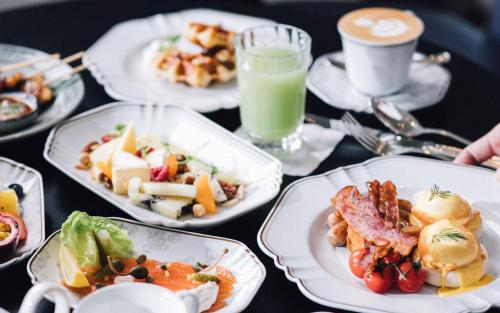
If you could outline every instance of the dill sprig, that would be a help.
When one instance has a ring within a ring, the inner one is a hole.
[[[469,240],[469,238],[462,233],[457,230],[458,229],[452,228],[444,228],[438,233],[432,236],[432,243],[439,242],[446,240],[458,241],[461,240]]]
[[[435,198],[447,198],[451,196],[451,192],[450,191],[446,191],[440,190],[440,189],[437,185],[433,185],[430,191],[431,193],[428,201],[432,201]]]

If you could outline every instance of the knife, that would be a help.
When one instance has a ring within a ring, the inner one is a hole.
[[[328,128],[332,128],[330,129],[336,130],[345,134],[351,136],[351,131],[350,133],[349,128],[344,121],[336,119],[331,119],[323,116],[307,113],[305,117],[305,122],[312,124],[316,124],[323,127]],[[383,134],[384,131],[364,126],[362,126],[363,129],[368,131],[374,135],[378,137]]]

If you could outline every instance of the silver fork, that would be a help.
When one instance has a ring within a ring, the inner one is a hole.
[[[455,147],[443,145],[427,141],[423,141],[397,136],[392,136],[385,138],[379,138],[363,129],[363,127],[348,111],[343,115],[342,119],[354,138],[364,147],[369,150],[378,155],[396,155],[410,153],[416,153],[420,154],[431,155],[444,160],[453,160],[461,151],[461,149]]]

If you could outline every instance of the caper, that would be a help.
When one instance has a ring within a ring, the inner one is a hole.
[[[146,255],[142,254],[143,255],[139,255],[136,259],[136,263],[139,264],[143,264],[147,259]]]
[[[151,276],[147,276],[145,280],[146,283],[153,283],[154,281],[153,277]]]
[[[101,289],[99,288],[105,287],[105,284],[101,282],[96,282],[95,285],[96,289]]]
[[[167,271],[168,269],[168,268],[167,264],[162,264],[161,267],[162,270]]]
[[[148,276],[149,272],[147,268],[142,266],[136,266],[130,271],[129,275],[130,275],[137,279],[144,279]]]
[[[118,272],[122,272],[124,270],[125,266],[124,262],[118,259],[112,261],[112,267]]]

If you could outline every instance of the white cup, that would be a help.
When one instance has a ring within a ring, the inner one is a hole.
[[[187,291],[175,293],[163,287],[152,284],[135,282],[133,283],[124,283],[108,286],[95,291],[90,294],[81,300],[73,313],[109,313],[113,312],[128,313],[163,313],[167,312],[186,313],[199,313],[199,306],[197,297]],[[35,313],[38,305],[45,293],[50,293],[53,297],[56,304],[54,313],[70,313],[70,306],[66,296],[66,290],[59,284],[52,282],[43,282],[37,284],[30,289],[26,295],[20,308],[19,313]]]
[[[345,65],[348,77],[352,85],[359,91],[370,96],[382,96],[395,93],[401,90],[407,82],[409,70],[419,37],[402,43],[391,44],[375,43],[354,38],[345,33],[338,27],[341,37],[345,61]],[[410,11],[406,14],[412,14]]]

